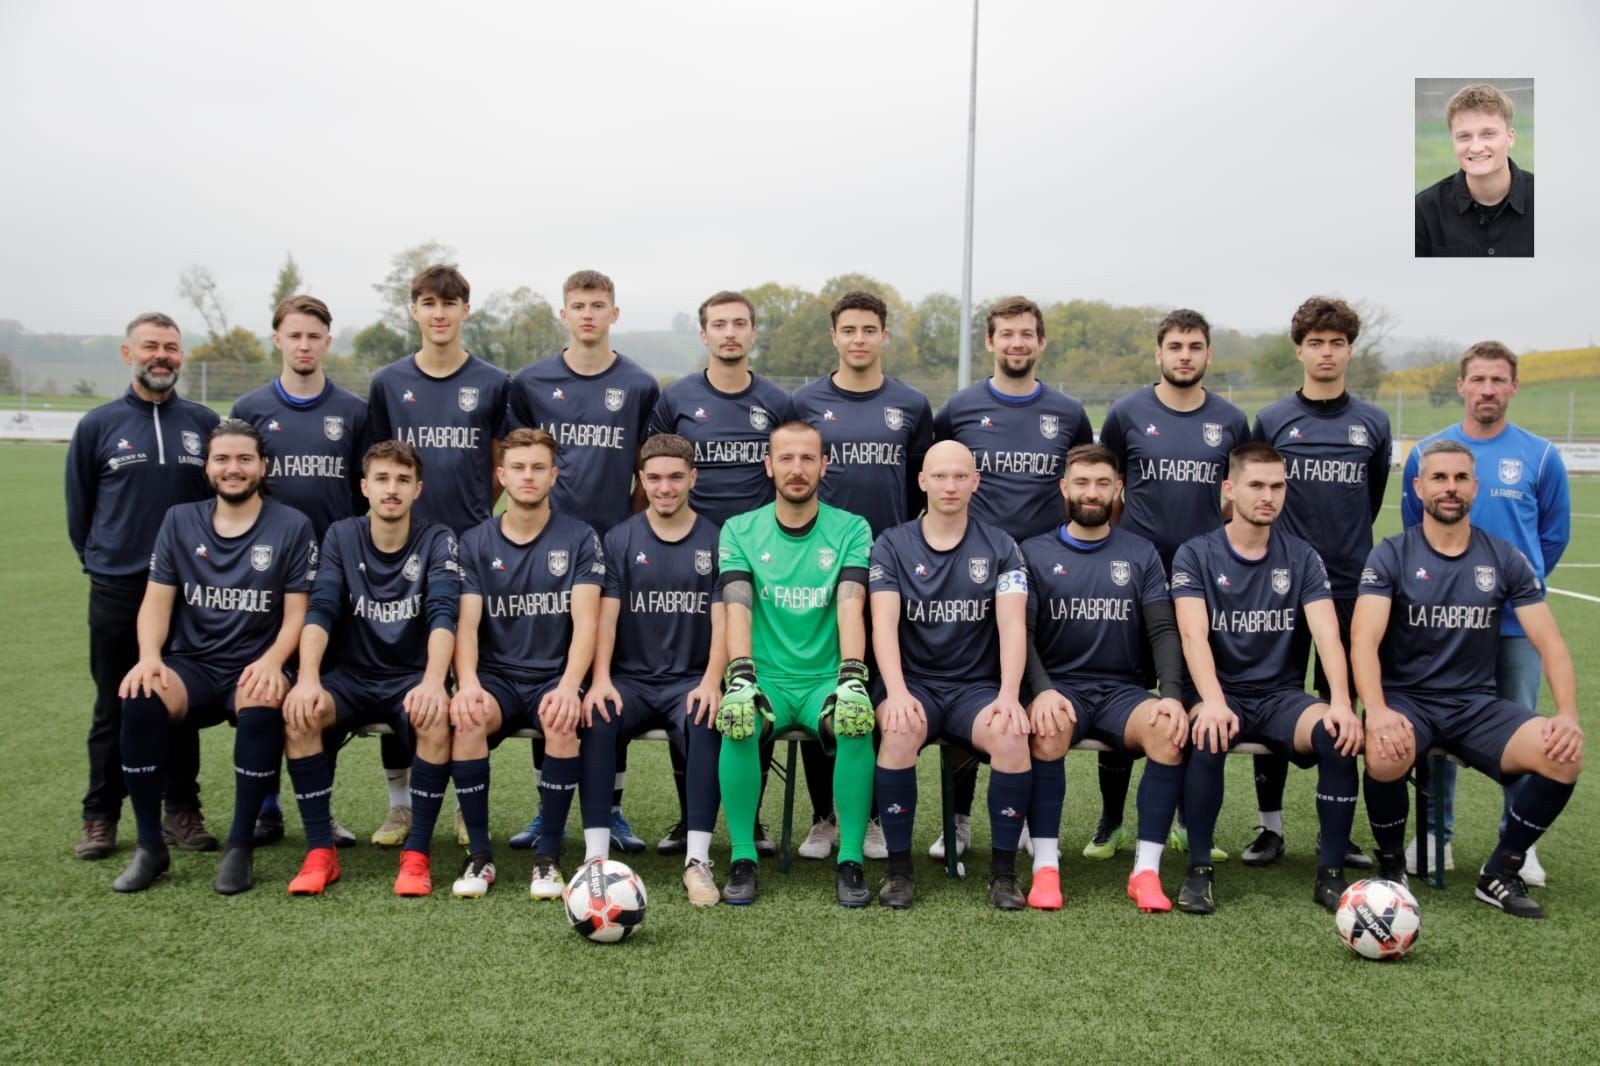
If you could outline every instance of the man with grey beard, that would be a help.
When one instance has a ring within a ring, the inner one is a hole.
[[[90,666],[97,692],[88,740],[89,786],[82,803],[83,832],[73,851],[80,859],[103,859],[115,852],[117,825],[124,796],[120,746],[121,704],[117,687],[139,658],[135,627],[156,535],[169,507],[211,496],[205,473],[205,444],[220,417],[211,409],[178,396],[175,388],[184,358],[179,326],[166,314],[145,312],[129,323],[120,356],[132,369],[132,382],[126,394],[89,412],[77,425],[69,447],[66,468],[67,525],[71,541],[89,579]],[[208,851],[218,848],[217,839],[207,832],[198,807],[199,738],[193,727],[173,730],[166,777],[166,817],[161,821],[165,840],[185,850]]]

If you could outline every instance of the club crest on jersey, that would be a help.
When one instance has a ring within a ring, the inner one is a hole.
[[[1475,571],[1475,584],[1480,591],[1489,592],[1493,591],[1496,583],[1495,567],[1490,566],[1476,566]]]
[[[749,422],[753,429],[763,432],[769,428],[771,420],[769,413],[763,408],[753,405],[748,412]]]
[[[624,404],[625,397],[624,390],[620,388],[608,388],[605,390],[604,403],[607,410],[614,412],[621,410]]]
[[[1125,560],[1115,560],[1110,563],[1110,577],[1115,585],[1124,586],[1129,583],[1131,575],[1131,567],[1129,562]]]
[[[1207,446],[1216,447],[1222,443],[1222,428],[1220,424],[1207,422],[1203,424],[1203,440]]]
[[[403,577],[408,581],[414,581],[420,576],[422,569],[422,563],[419,554],[413,553],[407,560],[402,570]]]
[[[267,424],[266,431],[275,433],[281,431],[281,424],[275,419],[271,419]]]
[[[983,583],[988,579],[990,571],[990,559],[983,557],[969,557],[968,564],[969,576],[974,583]]]
[[[1272,569],[1271,584],[1273,591],[1280,595],[1287,594],[1291,586],[1291,578],[1289,569]]]
[[[1366,426],[1353,424],[1348,426],[1348,438],[1351,445],[1359,447],[1364,447],[1369,445],[1369,437]]]
[[[695,551],[695,572],[702,576],[711,575],[713,568],[712,552],[708,549]]]
[[[817,558],[818,564],[822,569],[827,570],[832,568],[836,560],[836,553],[834,549],[828,547],[818,548]]]
[[[1504,484],[1515,485],[1522,479],[1523,465],[1521,459],[1507,458],[1501,458],[1498,465],[1498,477]]]
[[[344,419],[340,416],[325,416],[323,420],[323,426],[325,437],[331,441],[340,441],[344,434]]]
[[[272,544],[260,544],[252,547],[251,556],[251,565],[255,571],[267,571],[271,564],[273,552]]]
[[[1059,417],[1054,415],[1040,415],[1039,424],[1041,435],[1047,439],[1055,439],[1059,431]]]
[[[883,412],[884,422],[889,430],[898,431],[903,427],[905,419],[903,410],[896,407],[884,407]]]
[[[562,577],[567,573],[569,564],[568,550],[549,550],[547,554],[547,567],[550,574],[557,577]]]
[[[477,408],[479,399],[479,389],[475,387],[460,387],[458,393],[458,405],[463,412],[471,412]]]
[[[199,434],[195,431],[186,430],[181,433],[181,438],[184,449],[192,456],[197,456],[201,454],[201,442]]]

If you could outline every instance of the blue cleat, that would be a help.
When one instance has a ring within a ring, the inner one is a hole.
[[[536,814],[532,820],[524,829],[510,837],[508,843],[511,848],[525,850],[534,848],[538,843],[542,830],[540,814]]]
[[[610,834],[613,846],[628,854],[642,853],[646,848],[646,843],[636,835],[619,807],[613,806],[611,812]]]

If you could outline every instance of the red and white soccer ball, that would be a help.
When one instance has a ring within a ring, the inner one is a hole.
[[[644,918],[647,902],[646,890],[640,878],[625,864],[607,859],[599,859],[586,863],[578,869],[566,887],[564,898],[567,917],[575,930],[591,942],[616,943],[626,939],[638,929]]]
[[[1345,944],[1355,953],[1369,959],[1382,960],[1402,957],[1415,945],[1420,929],[1420,910],[1416,899],[1405,886],[1389,880],[1367,879],[1350,884],[1341,896],[1336,916],[1337,929]]]

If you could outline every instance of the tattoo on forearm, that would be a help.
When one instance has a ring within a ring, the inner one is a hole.
[[[838,586],[837,597],[840,601],[866,598],[866,591],[865,586],[858,582],[852,581],[844,581]]]
[[[750,581],[733,581],[724,587],[722,594],[725,604],[744,606],[747,610],[753,607],[753,587]]]

